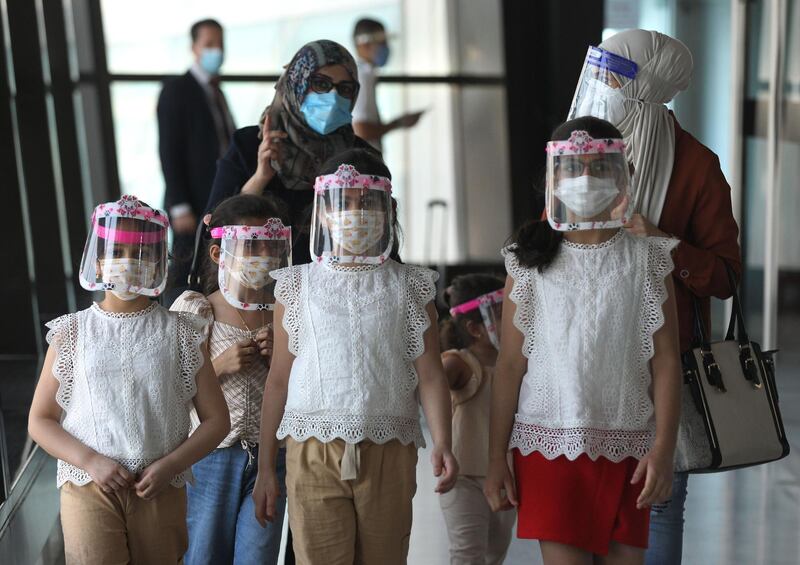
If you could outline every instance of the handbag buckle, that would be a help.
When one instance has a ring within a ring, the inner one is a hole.
[[[704,368],[709,384],[716,388],[718,392],[728,392],[724,384],[721,372],[718,365],[715,360],[712,351],[701,348],[701,354],[703,361]]]
[[[744,378],[750,382],[754,389],[758,389],[762,388],[763,384],[761,381],[755,361],[752,356],[749,344],[740,344],[739,346],[740,354],[739,356]]]

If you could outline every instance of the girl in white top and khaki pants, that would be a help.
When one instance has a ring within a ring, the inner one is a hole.
[[[446,381],[441,366],[434,304],[436,272],[395,261],[393,204],[388,170],[380,159],[363,150],[351,150],[327,162],[317,180],[311,239],[313,263],[271,272],[275,279],[274,350],[263,402],[259,472],[254,493],[259,520],[275,519],[275,503],[281,495],[273,467],[279,439],[287,438],[287,488],[290,524],[298,564],[351,565],[355,563],[405,564],[411,529],[412,499],[416,490],[417,447],[425,445],[418,415],[421,400],[434,442],[431,458],[436,476],[440,476],[437,492],[450,490],[457,474],[457,464],[451,452],[450,411]]]

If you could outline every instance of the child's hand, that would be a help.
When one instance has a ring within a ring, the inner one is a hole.
[[[255,515],[257,520],[262,527],[266,527],[266,522],[273,522],[276,517],[276,500],[281,494],[276,475],[274,472],[258,472],[252,496],[255,508]]]
[[[645,475],[645,485],[637,501],[637,508],[642,509],[657,503],[666,502],[671,496],[673,477],[673,453],[665,453],[654,448],[640,461],[632,477],[631,484],[637,484]]]
[[[510,470],[507,459],[490,460],[487,476],[484,483],[484,494],[493,512],[509,510],[518,505],[515,482]]]
[[[217,376],[220,376],[239,373],[250,365],[256,359],[257,351],[257,345],[251,340],[243,340],[230,347],[212,361]]]
[[[268,327],[259,331],[255,338],[255,339],[259,354],[267,360],[271,357],[273,350],[273,332],[272,327]]]
[[[434,471],[434,475],[439,478],[435,492],[441,494],[448,492],[455,484],[458,474],[458,464],[450,449],[446,449],[434,448],[431,457],[431,461]]]
[[[166,488],[178,472],[167,462],[162,458],[152,463],[141,472],[139,476],[139,480],[135,483],[136,494],[141,498],[148,500],[152,499],[165,488]]]
[[[104,492],[109,493],[123,489],[129,488],[135,480],[134,475],[114,460],[97,453],[95,453],[85,466],[86,472],[90,475],[92,479]]]

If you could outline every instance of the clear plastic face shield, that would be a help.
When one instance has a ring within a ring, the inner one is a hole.
[[[488,336],[493,346],[499,350],[500,346],[500,331],[502,316],[502,305],[504,294],[504,290],[501,289],[485,294],[450,309],[451,316],[455,319],[457,315],[462,315],[473,311],[479,309]]]
[[[131,300],[140,295],[158,297],[165,288],[167,275],[167,231],[169,222],[165,212],[142,205],[135,196],[125,195],[119,201],[101,204],[95,208],[91,221],[91,228],[81,261],[79,278],[81,286],[89,291],[108,290],[122,300]]]
[[[591,46],[588,50],[567,120],[587,116],[593,116],[607,121],[618,127],[626,114],[625,103],[626,98],[621,89],[626,78],[633,81],[638,71],[637,63],[598,47]]]
[[[279,218],[271,218],[262,226],[230,225],[211,229],[212,238],[220,239],[220,258],[218,268],[218,282],[221,293],[228,303],[240,310],[274,310],[274,292],[275,281],[270,275],[271,271],[291,265],[291,228],[285,226]]]
[[[342,164],[334,174],[317,177],[315,184],[315,195],[311,234],[311,255],[315,261],[331,264],[382,264],[389,258],[394,241],[393,218],[393,204],[391,196],[391,181],[386,177],[360,174],[352,165]]]
[[[625,146],[622,139],[593,139],[586,131],[573,131],[568,141],[550,141],[547,145],[547,169],[545,202],[548,220],[553,229],[560,231],[615,228],[623,226],[631,217],[633,202],[630,193],[631,187],[630,183],[629,166],[624,156]]]

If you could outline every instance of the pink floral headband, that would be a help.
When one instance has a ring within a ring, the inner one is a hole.
[[[500,289],[483,295],[454,307],[449,310],[451,316],[454,317],[459,314],[465,314],[478,308],[483,305],[491,305],[503,302],[504,293],[504,289]]]
[[[381,176],[373,175],[363,175],[357,171],[353,165],[347,164],[343,164],[338,167],[336,172],[332,174],[319,176],[316,179],[314,187],[317,194],[323,193],[324,191],[336,188],[364,188],[368,189],[379,190],[390,193],[392,187],[390,179]]]
[[[593,139],[586,131],[580,130],[576,130],[571,133],[569,140],[549,141],[546,147],[546,152],[551,155],[571,155],[594,154],[617,153],[624,153],[625,145],[622,139],[614,138],[609,138]]]
[[[230,225],[211,229],[211,236],[216,239],[242,239],[265,240],[291,240],[291,227],[286,227],[279,218],[269,218],[263,226]]]
[[[116,202],[103,203],[97,206],[93,212],[91,220],[92,228],[98,237],[116,242],[130,244],[147,244],[156,243],[164,240],[166,236],[166,229],[169,225],[169,221],[165,213],[160,210],[143,205],[135,195],[123,195],[121,199]],[[162,228],[155,231],[121,230],[110,226],[100,224],[101,219],[111,219],[120,218],[142,220],[156,224]]]

